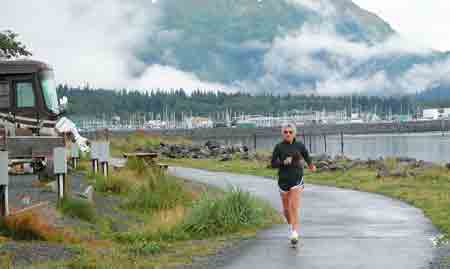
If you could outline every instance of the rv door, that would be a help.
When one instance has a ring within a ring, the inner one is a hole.
[[[0,112],[2,112],[7,113],[10,107],[10,91],[9,82],[6,80],[0,80]]]

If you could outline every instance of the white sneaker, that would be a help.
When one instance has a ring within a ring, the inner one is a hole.
[[[293,231],[292,232],[290,238],[291,244],[295,245],[297,244],[299,240],[299,236],[297,232],[295,230]]]

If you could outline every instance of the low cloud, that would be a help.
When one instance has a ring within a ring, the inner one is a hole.
[[[291,33],[284,37],[275,39],[270,50],[265,54],[264,66],[266,74],[257,82],[255,88],[261,87],[261,83],[271,81],[272,87],[281,87],[283,92],[309,92],[313,91],[325,95],[332,95],[349,94],[353,92],[359,92],[367,94],[389,94],[408,93],[423,90],[436,81],[449,77],[450,71],[449,61],[443,61],[430,64],[418,64],[401,74],[389,74],[387,70],[377,70],[374,66],[378,60],[389,64],[389,59],[411,56],[418,57],[430,57],[434,52],[430,49],[418,46],[408,42],[398,35],[394,35],[385,41],[376,45],[371,45],[361,42],[353,42],[336,33],[332,24],[310,25],[306,24],[301,30]],[[282,81],[286,77],[299,79],[307,82],[300,85],[293,85]]]
[[[114,88],[121,88],[140,87],[148,89],[155,85],[165,88],[185,88],[190,87],[197,88],[206,87],[209,83],[200,81],[192,74],[182,72],[173,68],[144,65],[135,55],[135,51],[149,38],[156,38],[165,42],[176,42],[183,36],[181,32],[158,29],[158,21],[162,15],[158,4],[143,0],[126,1],[114,0],[62,0],[58,1],[46,0],[37,1],[19,0],[5,0],[0,11],[0,25],[6,29],[10,29],[20,34],[22,39],[34,53],[33,58],[50,63],[55,69],[58,82],[76,85],[87,83],[95,87]],[[172,59],[171,50],[164,51],[166,59]],[[164,73],[164,78],[152,76]],[[156,80],[163,81],[167,84],[155,83]]]
[[[136,89],[177,89],[182,88],[189,92],[196,89],[218,91],[224,91],[231,92],[236,91],[236,87],[227,86],[217,83],[211,83],[202,81],[194,74],[180,71],[170,66],[154,65],[148,67],[140,77],[131,81],[130,86]]]

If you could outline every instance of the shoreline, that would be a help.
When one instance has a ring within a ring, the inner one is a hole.
[[[342,133],[346,135],[389,134],[419,133],[446,132],[450,131],[450,120],[433,120],[431,121],[421,121],[382,123],[356,123],[334,124],[319,124],[297,125],[300,130],[299,135],[315,136],[324,135],[338,135]],[[279,136],[279,127],[243,128],[227,128],[182,129],[142,129],[143,132],[156,135],[173,136],[183,136],[191,138],[204,139],[219,138],[242,137],[251,137],[255,135],[261,137]],[[111,130],[114,134],[127,133],[128,131]]]

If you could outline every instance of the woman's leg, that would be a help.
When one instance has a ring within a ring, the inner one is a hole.
[[[290,213],[291,209],[289,208],[291,208],[290,204],[291,204],[289,197],[289,192],[287,192],[281,193],[280,191],[280,195],[282,200],[283,209],[283,213],[285,217],[288,224],[290,225],[292,224],[291,221]]]
[[[301,205],[301,198],[303,191],[303,187],[299,187],[301,188],[295,188],[290,191],[288,195],[290,204],[289,206],[290,210],[289,209],[290,213],[289,212],[291,222],[293,229],[299,233],[300,225],[299,216],[299,212]]]

